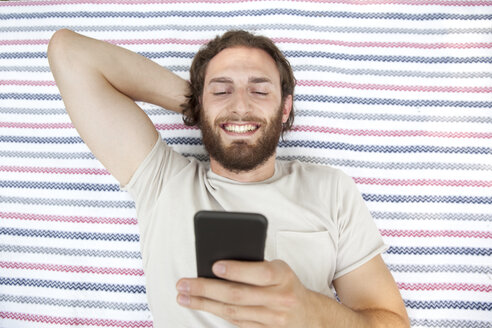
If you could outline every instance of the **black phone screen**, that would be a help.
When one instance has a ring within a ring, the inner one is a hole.
[[[266,237],[267,225],[267,220],[263,215],[255,213],[236,212],[204,211],[200,211],[195,214],[194,220],[195,232],[195,241],[197,265],[197,273],[198,277],[219,278],[212,273],[212,265],[219,260],[259,261],[263,261]]]

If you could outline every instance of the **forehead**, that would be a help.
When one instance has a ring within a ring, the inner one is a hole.
[[[205,84],[211,79],[218,77],[227,77],[233,80],[247,79],[253,76],[258,77],[265,77],[270,79],[275,84],[280,84],[280,79],[279,72],[275,62],[271,56],[265,51],[257,48],[237,47],[224,49],[211,59],[207,67],[205,78]]]

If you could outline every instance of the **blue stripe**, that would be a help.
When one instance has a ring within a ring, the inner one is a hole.
[[[303,162],[345,167],[360,167],[377,169],[398,170],[462,170],[485,171],[492,170],[492,165],[476,163],[453,163],[431,162],[388,162],[366,161],[361,161],[338,158],[334,158],[315,156],[302,156],[278,156],[278,159],[287,161],[298,160]],[[0,151],[0,158],[3,157],[46,159],[95,159],[92,153],[88,152],[71,153],[61,152],[31,152],[9,151]],[[208,154],[203,152],[195,153],[181,153],[185,157],[193,157],[202,162],[209,162]],[[417,216],[412,217],[417,219]]]
[[[284,54],[288,57],[294,58],[298,57],[317,58],[326,58],[338,60],[359,61],[397,62],[405,62],[431,64],[452,64],[475,63],[492,63],[492,57],[476,56],[478,57],[453,57],[435,56],[431,57],[413,56],[398,56],[376,55],[356,55],[340,53],[335,53],[319,51],[302,51],[295,50],[291,51],[284,51]]]
[[[295,101],[321,102],[326,103],[351,104],[377,105],[415,107],[454,107],[477,108],[492,108],[492,101],[462,101],[440,100],[431,100],[419,99],[413,100],[389,98],[374,98],[352,97],[339,97],[320,95],[311,95],[299,94],[294,97]],[[0,99],[29,100],[52,101],[61,101],[62,99],[59,94],[33,93],[0,93]]]
[[[292,65],[294,72],[302,71],[331,72],[348,75],[371,75],[382,76],[405,77],[416,77],[429,78],[433,79],[438,78],[468,79],[473,78],[492,78],[492,72],[482,71],[461,72],[457,71],[431,71],[411,70],[413,71],[405,70],[381,70],[366,68],[348,68],[331,66],[321,65]],[[187,67],[176,66],[172,69],[168,66],[172,70],[178,70],[188,71],[189,69],[184,69]]]
[[[36,59],[40,58],[43,59],[47,59],[47,53],[45,52],[2,52],[4,53],[0,53],[0,59],[25,59],[27,58],[32,59]]]
[[[492,255],[492,248],[483,248],[461,247],[402,247],[390,246],[387,252],[388,254],[403,255],[461,255],[482,256],[486,256],[488,257]]]
[[[66,115],[67,113],[65,109],[63,108],[26,108],[4,107],[0,107],[0,113],[12,114],[25,115]]]
[[[48,182],[26,181],[4,181],[0,180],[0,188],[15,188],[38,189],[65,190],[77,190],[105,192],[122,192],[118,184],[76,183],[68,183]]]
[[[368,168],[390,170],[464,170],[487,171],[492,170],[492,165],[476,163],[452,163],[430,162],[388,162],[366,161],[349,160],[349,159],[314,156],[302,156],[278,156],[278,160],[285,160],[289,161],[298,160],[302,162],[344,167]],[[201,161],[208,161],[208,154],[198,154],[184,153],[184,157],[192,156]]]
[[[471,57],[456,57],[434,56],[430,57],[414,56],[400,56],[378,55],[356,55],[350,54],[319,51],[303,51],[294,50],[290,51],[283,51],[287,58],[291,58],[304,57],[312,59],[321,58],[350,61],[365,61],[386,62],[409,63],[438,64],[465,64],[488,63],[492,63],[492,57],[479,56]],[[173,58],[181,58],[192,59],[197,52],[169,51],[163,52],[136,52],[139,54],[150,59]],[[0,59],[46,59],[46,52],[6,52],[0,54]]]
[[[384,13],[366,13],[339,11],[316,11],[278,8],[278,9],[243,10],[223,11],[149,11],[145,12],[137,11],[125,11],[119,12],[103,11],[99,12],[83,11],[61,12],[46,12],[20,13],[0,14],[0,20],[41,19],[66,18],[158,18],[177,17],[181,18],[190,17],[218,17],[222,18],[246,16],[267,16],[280,15],[297,16],[309,18],[338,18],[361,19],[405,20],[416,21],[457,20],[471,21],[478,20],[492,20],[492,15],[488,14],[465,14],[433,13],[417,14],[382,12]]]
[[[429,146],[422,146],[418,145],[412,146],[393,146],[371,145],[366,145],[332,142],[301,140],[286,140],[279,142],[279,147],[285,148],[300,147],[330,150],[331,149],[365,152],[394,153],[444,153],[479,154],[492,154],[492,148],[482,147],[451,147]],[[53,144],[75,144],[84,143],[80,137],[38,137],[16,136],[0,136],[0,142],[13,143]],[[179,144],[184,145],[191,145],[202,146],[202,138],[180,137],[175,138],[166,138],[166,142],[171,145]]]
[[[37,93],[36,93],[0,93],[0,99],[26,100],[33,100],[54,101],[61,101],[62,99],[60,94]],[[1,53],[0,56],[1,58]]]
[[[430,146],[423,146],[419,145],[411,146],[395,146],[373,145],[365,145],[344,143],[306,140],[287,140],[279,142],[279,147],[289,147],[287,148],[297,147],[312,148],[330,150],[330,149],[343,150],[362,152],[398,153],[463,153],[486,154],[492,154],[492,148],[482,147],[452,147]],[[176,143],[180,143],[181,140],[176,140]],[[173,137],[170,143],[174,143]]]
[[[404,300],[406,307],[417,309],[450,309],[471,310],[492,311],[492,302],[480,302],[458,301],[445,300],[433,301],[420,301]]]
[[[25,304],[35,304],[62,307],[87,308],[94,308],[127,311],[148,311],[148,307],[146,303],[134,303],[114,302],[110,302],[94,300],[63,299],[43,297],[36,297],[12,295],[4,294],[0,294],[0,302],[9,302]]]
[[[10,197],[0,196],[0,202],[33,205],[64,206],[90,207],[107,208],[134,208],[134,202],[130,201],[117,201],[95,200],[71,199],[34,198],[24,197]],[[390,195],[368,194],[361,194],[366,201],[387,202],[410,203],[420,203],[424,202],[435,203],[459,203],[482,204],[492,204],[492,197],[487,197],[455,196],[418,195]]]
[[[194,52],[167,51],[163,52],[136,52],[148,58],[154,59],[163,58],[188,58],[190,59],[194,57],[196,53]],[[0,59],[47,59],[47,52],[5,52],[0,54]]]
[[[389,212],[371,211],[371,215],[376,219],[384,220],[445,220],[468,221],[475,221],[492,222],[492,214],[488,213],[456,213],[450,212],[446,213],[437,213],[415,212]]]
[[[480,108],[484,108],[488,109],[492,107],[492,101],[462,101],[440,100],[430,100],[420,99],[412,100],[388,98],[372,98],[350,97],[338,97],[322,95],[307,95],[299,94],[294,97],[295,102],[296,101],[323,102],[328,103],[354,104],[373,105],[387,105],[394,106],[417,107],[457,107]]]
[[[204,25],[183,25],[173,24],[151,25],[91,25],[87,26],[77,25],[40,25],[5,27],[0,27],[0,32],[21,32],[44,31],[53,32],[66,27],[78,32],[91,32],[112,31],[124,32],[167,30],[174,31],[188,31],[192,32],[209,31],[223,32],[223,31],[236,29],[253,30],[281,30],[279,31],[292,30],[298,31],[300,30],[320,32],[340,33],[385,34],[433,35],[468,34],[492,34],[492,29],[488,28],[411,28],[372,27],[368,26],[363,27],[351,26],[323,26],[304,24],[241,24],[239,21],[238,24]]]
[[[84,141],[79,137],[41,137],[19,136],[0,136],[0,142],[26,143],[43,144],[80,144]]]
[[[0,157],[14,157],[18,158],[53,159],[59,159],[68,160],[79,159],[88,160],[95,159],[94,155],[89,152],[37,152],[15,151],[0,151]]]
[[[50,72],[50,68],[47,66],[0,66],[0,71],[5,71],[24,72]],[[0,55],[2,54],[1,52]]]
[[[132,242],[139,242],[139,235],[137,234],[98,233],[94,232],[75,232],[65,231],[43,230],[30,229],[8,228],[4,228],[0,227],[0,235],[18,236],[25,237],[50,238],[70,239],[91,240],[117,241]]]
[[[438,122],[461,123],[467,123],[492,124],[492,116],[449,116],[427,115],[413,115],[395,114],[373,113],[332,112],[331,111],[313,110],[297,109],[295,112],[296,117],[301,117],[330,118],[348,120],[366,120],[389,121],[414,122]],[[65,108],[26,108],[0,107],[0,113],[24,115],[67,115]],[[143,109],[148,116],[180,116],[182,115],[172,111],[164,111],[161,109]],[[492,78],[492,74],[489,76]]]
[[[0,285],[19,286],[23,286],[47,288],[58,289],[74,290],[97,291],[115,292],[137,294],[145,293],[146,291],[144,286],[138,285],[111,284],[103,283],[94,283],[72,282],[67,282],[50,280],[34,279],[29,279],[1,278],[0,276]]]
[[[489,275],[492,274],[492,267],[488,266],[464,265],[416,265],[394,264],[387,264],[388,268],[393,272],[402,272],[421,273],[425,272],[426,273],[433,272],[431,273],[440,272],[447,272],[468,273]]]
[[[363,193],[362,196],[365,201],[370,202],[380,202],[403,203],[461,203],[484,204],[492,204],[492,197],[468,196],[448,196],[426,195],[391,195],[373,194],[369,194]]]
[[[438,122],[461,123],[475,123],[492,124],[492,116],[449,116],[427,115],[415,115],[393,114],[369,113],[334,112],[318,110],[306,110],[300,109],[295,111],[296,117],[303,117],[328,118],[348,120],[366,120],[410,122]],[[32,112],[36,114],[43,114],[42,110],[33,109]],[[151,114],[157,115],[163,110],[152,110]],[[22,113],[29,112],[29,110],[22,109],[18,112]],[[4,111],[0,107],[0,112]],[[147,110],[146,113],[150,113]]]
[[[491,328],[491,321],[462,320],[452,320],[444,319],[440,320],[424,319],[418,319],[410,318],[411,327],[415,327],[419,326],[426,327],[452,328]]]
[[[462,72],[452,71],[447,72],[443,71],[422,71],[416,70],[412,71],[396,70],[381,70],[365,68],[354,68],[356,69],[322,65],[291,65],[295,73],[300,71],[331,72],[348,75],[369,75],[382,76],[405,77],[418,77],[434,79],[439,78],[464,79],[492,78],[492,72],[480,71]],[[49,66],[0,66],[0,71],[27,72],[50,72]],[[174,72],[189,72],[189,66],[185,65],[167,65],[166,68]]]
[[[135,208],[135,205],[133,201],[122,201],[100,200],[67,199],[41,198],[17,197],[7,197],[0,195],[0,203],[9,203],[29,205],[61,206],[68,206],[100,208]]]
[[[92,257],[132,259],[141,259],[141,255],[140,252],[128,251],[103,250],[93,249],[76,249],[53,247],[28,246],[8,245],[4,245],[0,244],[0,251],[3,252],[17,253],[38,254],[47,255],[45,254],[64,256]]]

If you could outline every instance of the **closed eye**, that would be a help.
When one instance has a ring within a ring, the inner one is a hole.
[[[259,92],[257,91],[253,93],[261,95],[266,95],[269,93],[263,92]]]

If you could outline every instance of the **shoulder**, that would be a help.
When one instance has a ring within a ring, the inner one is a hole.
[[[334,204],[339,202],[341,196],[347,189],[352,190],[355,185],[351,177],[350,177],[340,169],[329,166],[312,163],[306,163],[296,160],[294,161],[279,161],[282,173],[282,179],[287,187],[295,189],[298,194],[300,193],[315,198],[320,202],[328,204]]]
[[[298,160],[294,160],[292,161],[278,161],[280,167],[284,176],[294,177],[292,178],[313,179],[322,180],[326,182],[334,183],[336,184],[340,180],[350,179],[350,177],[340,169],[327,165],[323,165],[314,163],[310,163],[302,162]]]

